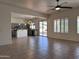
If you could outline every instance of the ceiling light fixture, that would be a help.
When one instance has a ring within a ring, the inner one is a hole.
[[[62,9],[59,7],[54,8],[57,10],[58,10]]]

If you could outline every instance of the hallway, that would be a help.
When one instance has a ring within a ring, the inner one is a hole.
[[[75,42],[67,41],[63,40],[51,39],[46,38],[48,37],[44,37],[40,36],[42,37],[33,37],[23,38],[13,39],[13,44],[11,45],[4,46],[0,46],[0,56],[9,56],[7,57],[0,57],[0,59],[79,59],[79,43]]]

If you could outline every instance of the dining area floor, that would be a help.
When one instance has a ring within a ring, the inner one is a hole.
[[[76,42],[64,40],[59,39],[49,38],[41,36],[33,36],[31,37],[16,38],[13,38],[12,40],[12,44],[3,46],[0,46],[0,59],[79,59],[79,42]]]

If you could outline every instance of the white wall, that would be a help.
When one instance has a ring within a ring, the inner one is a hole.
[[[6,3],[7,4],[3,3],[0,3],[0,45],[11,44],[12,43],[11,32],[11,28],[10,30],[11,26],[11,14],[12,12],[25,14],[39,16],[46,16],[44,14],[38,13],[34,11],[28,9],[24,9],[13,5],[10,5]]]
[[[10,14],[8,8],[5,9],[5,7],[1,5],[0,6],[0,45],[8,44],[11,43],[11,37],[10,24]]]
[[[77,17],[79,14],[79,9],[75,9],[75,10],[64,11],[59,13],[60,12],[55,13],[51,13],[53,14],[49,17],[48,22],[48,37],[52,38],[61,39],[70,40],[75,41],[79,41],[78,37],[79,39],[79,35],[75,32],[77,31],[76,27]],[[69,20],[69,33],[54,33],[54,24],[53,20],[56,19],[61,18],[65,18],[66,16]]]

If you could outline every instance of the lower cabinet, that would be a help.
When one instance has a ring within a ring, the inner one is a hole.
[[[35,36],[35,30],[31,29],[29,29],[28,32],[28,36]]]

